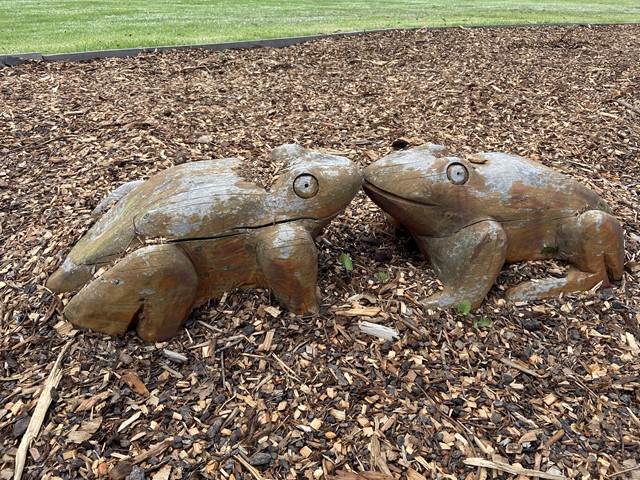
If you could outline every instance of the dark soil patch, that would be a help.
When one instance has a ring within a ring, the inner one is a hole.
[[[61,345],[72,342],[63,363],[63,376],[27,461],[26,478],[98,478],[111,471],[112,478],[201,478],[325,478],[339,471],[377,471],[385,475],[360,478],[479,478],[504,474],[464,464],[475,457],[576,478],[637,478],[636,459],[640,457],[640,290],[638,286],[640,139],[640,26],[584,26],[399,32],[328,39],[289,48],[223,52],[183,51],[77,64],[35,63],[0,71],[0,478],[10,478],[18,444]],[[61,302],[43,287],[44,281],[90,224],[89,211],[114,187],[181,162],[228,156],[244,158],[247,176],[267,185],[275,168],[267,158],[271,147],[290,142],[341,153],[364,166],[391,151],[393,144],[442,143],[458,153],[498,150],[532,157],[589,185],[607,200],[626,230],[627,266],[624,281],[606,290],[568,295],[549,301],[514,305],[503,300],[505,286],[564,265],[522,264],[508,267],[480,310],[467,316],[451,311],[432,314],[421,309],[419,300],[437,287],[433,274],[410,240],[388,226],[379,210],[363,194],[319,237],[322,314],[305,319],[274,311],[268,291],[235,292],[194,312],[185,329],[171,342],[146,346],[132,334],[116,339],[70,329],[60,315]],[[401,332],[395,344],[373,340],[360,332],[354,310],[363,307],[378,321]],[[349,275],[338,260],[343,251],[350,255],[356,268]],[[185,355],[184,363],[164,350]]]

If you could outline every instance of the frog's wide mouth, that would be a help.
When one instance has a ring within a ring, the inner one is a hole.
[[[390,203],[395,205],[399,205],[403,204],[424,207],[434,207],[438,205],[431,202],[421,201],[410,199],[388,191],[377,186],[365,179],[363,182],[363,188],[368,195],[375,201],[378,200],[385,203]]]

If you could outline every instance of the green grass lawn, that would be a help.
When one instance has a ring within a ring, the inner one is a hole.
[[[269,38],[385,28],[408,27],[573,22],[600,23],[623,23],[640,22],[640,0],[599,1],[583,0],[530,1],[502,0],[368,0],[334,1],[312,0],[194,0],[190,1],[170,0],[0,0],[0,53],[21,53],[35,51],[50,53],[145,46],[176,45]]]

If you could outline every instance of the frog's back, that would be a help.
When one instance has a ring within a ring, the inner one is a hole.
[[[234,172],[240,161],[234,158],[189,163],[170,168],[155,175],[130,192],[95,223],[73,248],[60,270],[60,274],[50,278],[51,288],[57,291],[72,290],[90,279],[90,272],[97,266],[108,264],[120,257],[127,251],[145,243],[222,237],[236,234],[244,228],[253,228],[266,221],[264,211],[264,202],[268,194],[264,189],[244,181]]]
[[[163,238],[170,241],[220,237],[234,234],[243,229],[259,227],[270,222],[265,206],[270,195],[264,189],[244,180],[235,173],[235,169],[239,164],[239,160],[232,158],[187,164],[185,168],[169,169],[147,181],[134,200],[138,206],[133,222],[137,232],[146,238]]]
[[[484,153],[470,158],[474,168],[480,173],[481,180],[475,187],[480,194],[486,196],[485,208],[490,207],[492,217],[499,221],[530,221],[534,219],[556,219],[574,216],[587,210],[598,210],[609,211],[609,207],[598,194],[563,174],[527,158],[501,153]]]
[[[507,236],[508,241],[507,262],[511,263],[524,260],[532,260],[548,258],[550,254],[556,250],[558,231],[564,223],[589,210],[601,210],[609,213],[609,208],[601,197],[591,190],[565,175],[529,159],[500,153],[480,154],[471,159],[483,182],[474,187],[487,194],[479,205],[486,210],[487,218],[500,222]],[[478,211],[478,218],[482,217],[482,213]]]

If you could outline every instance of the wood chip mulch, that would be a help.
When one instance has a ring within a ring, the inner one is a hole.
[[[79,63],[33,63],[0,71],[0,479],[12,478],[19,447],[59,353],[68,344],[40,431],[27,447],[25,478],[103,478],[344,479],[503,478],[509,477],[638,479],[640,475],[640,289],[638,282],[640,159],[640,27],[631,25],[411,31],[326,39],[288,48],[222,52],[182,51]],[[504,301],[504,289],[526,278],[563,274],[562,262],[526,263],[506,267],[480,311],[426,312],[419,301],[438,287],[434,275],[410,239],[388,225],[379,210],[362,194],[319,238],[322,313],[314,317],[295,317],[285,313],[266,291],[234,292],[195,311],[181,334],[169,342],[147,345],[131,334],[119,339],[73,329],[59,314],[69,296],[55,297],[43,287],[45,280],[91,223],[88,213],[114,187],[179,163],[231,156],[244,158],[245,175],[265,185],[276,168],[267,160],[270,149],[288,141],[345,155],[364,166],[398,148],[432,142],[447,145],[457,154],[495,150],[530,156],[589,185],[608,201],[625,228],[627,262],[624,279],[610,288],[518,305]],[[398,341],[381,341],[360,331],[361,321],[377,323],[399,332]],[[349,273],[339,258],[344,251],[355,267]]]

